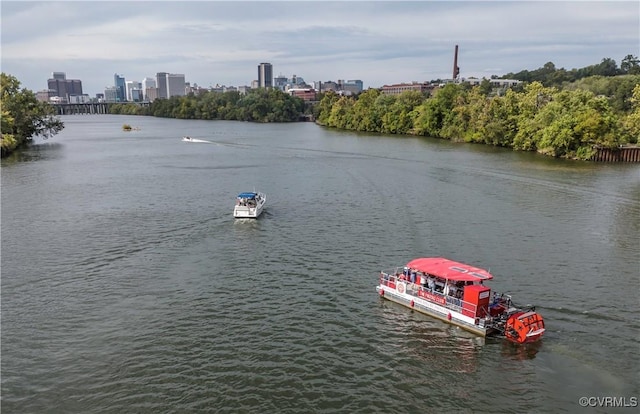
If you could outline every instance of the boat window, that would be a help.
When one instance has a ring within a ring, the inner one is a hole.
[[[489,278],[485,275],[474,272],[471,272],[470,274],[479,278],[483,279],[487,279]]]
[[[462,273],[466,273],[467,271],[467,270],[462,268],[453,266],[454,267],[450,267],[451,270],[454,270]]]

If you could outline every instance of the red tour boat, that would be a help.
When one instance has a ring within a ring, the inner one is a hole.
[[[509,295],[491,293],[491,289],[484,285],[485,281],[493,279],[492,275],[486,270],[437,256],[436,258],[419,258],[411,261],[404,266],[391,271],[383,271],[380,275],[380,282],[376,289],[382,297],[423,313],[440,319],[482,336],[501,336],[515,343],[526,343],[538,341],[545,332],[543,319],[532,306],[520,307],[514,305]]]

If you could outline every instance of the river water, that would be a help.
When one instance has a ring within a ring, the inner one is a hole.
[[[325,129],[311,123],[267,124],[101,115],[64,116],[64,132],[2,161],[1,404],[6,413],[175,413],[201,412],[289,413],[612,412],[612,407],[581,408],[580,397],[621,397],[627,406],[640,396],[640,255],[640,165],[571,162],[479,145],[458,144],[427,138],[359,134]],[[498,339],[484,339],[380,298],[375,290],[379,272],[423,256],[442,256],[488,269],[495,275],[490,287],[512,294],[517,304],[535,304],[546,321],[547,332],[541,343],[519,347]],[[258,221],[234,220],[231,215],[237,193],[256,189],[267,193],[267,208]],[[182,143],[183,134],[209,142]],[[121,130],[124,122],[135,127],[131,132]]]

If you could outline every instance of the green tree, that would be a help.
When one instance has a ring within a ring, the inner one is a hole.
[[[479,90],[484,96],[488,96],[491,92],[492,90],[491,81],[485,78],[481,82],[479,86]]]
[[[452,126],[456,119],[457,115],[452,113],[452,111],[456,105],[461,92],[459,85],[453,84],[448,84],[435,92],[434,96],[415,108],[414,123],[413,129],[417,135],[426,135],[436,137],[444,137],[441,133],[444,127]]]
[[[636,56],[629,54],[621,61],[620,69],[623,74],[640,74],[640,60]]]
[[[328,125],[329,117],[330,117],[333,105],[337,102],[340,96],[333,91],[329,91],[324,93],[317,107],[315,117],[317,122],[322,125]]]
[[[376,100],[381,94],[378,89],[369,89],[362,92],[359,96],[353,107],[353,121],[354,125],[358,131],[375,132],[380,132],[381,122],[382,122],[375,108]]]
[[[419,91],[405,91],[396,97],[382,117],[381,132],[397,134],[405,134],[412,130],[413,126],[413,120],[417,113],[413,111],[417,106],[421,105],[424,100],[424,96]]]
[[[632,107],[631,112],[622,118],[622,129],[625,141],[634,144],[640,143],[640,83],[634,87],[632,96],[630,100]]]
[[[330,115],[328,119],[327,125],[338,128],[350,130],[354,129],[352,119],[352,108],[354,104],[354,99],[342,95],[332,107]]]
[[[561,91],[554,94],[550,102],[541,109],[537,116],[540,123],[540,127],[536,135],[536,145],[538,152],[556,157],[581,158],[589,158],[593,153],[595,145],[611,148],[616,147],[620,144],[620,135],[618,131],[618,121],[605,97],[596,97],[589,91],[577,90],[575,91]]]
[[[20,147],[28,144],[36,136],[48,138],[60,132],[64,127],[63,123],[54,115],[54,108],[47,103],[38,101],[33,92],[24,88],[20,90],[20,82],[14,77],[3,72],[0,76],[0,103],[2,108],[1,133],[1,155],[4,157]]]
[[[520,94],[517,104],[517,131],[514,137],[513,144],[513,148],[518,150],[533,151],[537,150],[537,143],[540,139],[539,135],[544,124],[543,120],[539,114],[542,108],[548,104],[557,90],[554,88],[546,88],[539,82],[533,82],[525,87],[524,92]]]
[[[610,76],[614,76],[618,74],[618,68],[616,63],[614,59],[608,58],[604,58],[598,66],[597,64],[594,75]]]

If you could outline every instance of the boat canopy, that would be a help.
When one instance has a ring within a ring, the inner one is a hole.
[[[444,258],[438,257],[434,258],[418,258],[411,261],[405,265],[409,268],[441,278],[456,281],[471,281],[475,282],[485,280],[489,280],[494,277],[486,270]]]
[[[238,195],[238,198],[245,198],[252,199],[256,197],[257,195],[257,193],[253,192],[243,192]]]

